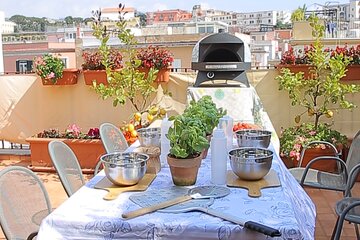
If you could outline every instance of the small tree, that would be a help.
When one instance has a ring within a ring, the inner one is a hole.
[[[319,23],[319,18],[313,15],[309,19],[312,30],[312,34],[315,40],[313,45],[306,54],[310,64],[310,79],[305,79],[303,72],[294,74],[287,68],[282,69],[281,74],[275,78],[279,81],[279,89],[288,91],[292,106],[298,105],[307,108],[303,113],[295,117],[295,122],[299,123],[303,114],[307,112],[309,116],[314,117],[314,130],[317,130],[320,118],[324,116],[331,118],[333,117],[333,111],[340,109],[351,109],[357,106],[345,99],[348,93],[354,93],[360,91],[359,86],[352,84],[344,84],[339,80],[346,75],[346,68],[349,63],[350,59],[342,54],[338,54],[332,57],[328,51],[324,51],[323,47],[322,39],[324,35],[325,27]]]
[[[92,27],[94,31],[93,35],[102,42],[99,47],[99,50],[103,57],[102,62],[106,69],[109,85],[99,84],[98,86],[94,81],[93,86],[95,90],[103,99],[112,98],[113,100],[113,106],[123,105],[128,101],[130,102],[137,112],[144,112],[149,103],[148,101],[150,97],[156,90],[152,84],[156,78],[158,70],[152,69],[151,68],[147,76],[138,70],[142,60],[137,59],[137,53],[136,48],[137,42],[134,36],[129,29],[126,28],[126,21],[124,18],[125,13],[124,10],[125,5],[119,4],[119,21],[116,22],[116,29],[110,30],[101,22],[101,11],[97,11],[93,12],[94,17],[93,18],[94,21]],[[110,47],[108,43],[109,38],[115,33],[123,45],[122,49],[123,59],[125,59],[124,67],[119,71],[111,71],[109,59]]]

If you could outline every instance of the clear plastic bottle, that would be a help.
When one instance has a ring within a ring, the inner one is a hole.
[[[161,165],[162,167],[166,167],[168,166],[167,161],[167,156],[169,152],[170,148],[170,142],[166,135],[167,134],[170,127],[172,126],[173,122],[168,120],[167,114],[163,119],[161,125],[161,150],[160,159]]]
[[[211,181],[213,184],[222,185],[226,183],[227,165],[227,139],[224,131],[225,129],[218,128],[214,130],[212,139],[211,140]]]

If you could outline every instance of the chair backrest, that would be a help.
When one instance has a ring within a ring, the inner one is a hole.
[[[48,194],[41,180],[37,175],[27,168],[18,166],[11,166],[0,171],[0,224],[7,239],[26,239],[32,233],[38,231],[41,222],[51,211],[51,205]]]
[[[58,140],[54,140],[49,143],[48,148],[52,162],[59,176],[61,182],[68,196],[70,196],[76,192],[77,190],[85,184],[85,181],[78,161],[76,156],[69,146],[63,142]]]
[[[350,146],[350,147],[346,161],[347,171],[350,172],[356,165],[360,163],[360,130],[355,136]]]
[[[114,125],[110,123],[104,123],[100,125],[100,136],[103,144],[107,153],[117,152],[126,150],[129,146],[122,132]]]
[[[338,150],[336,148],[332,143],[324,141],[314,141],[310,142],[306,145],[303,148],[301,152],[300,159],[298,163],[298,167],[301,167],[302,165],[303,160],[305,156],[306,151],[307,149],[320,144],[324,145],[329,149],[332,151],[331,154],[331,156],[338,156],[339,154]]]

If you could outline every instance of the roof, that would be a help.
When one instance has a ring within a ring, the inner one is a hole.
[[[120,8],[102,8],[101,11],[103,13],[118,13],[120,10]],[[129,8],[125,8],[124,7],[123,12],[135,12],[136,10],[136,9],[132,7],[127,7]]]

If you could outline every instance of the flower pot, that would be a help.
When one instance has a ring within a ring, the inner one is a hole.
[[[345,76],[340,80],[345,81],[349,81],[360,80],[360,65],[348,65],[347,68],[346,76]]]
[[[64,69],[63,72],[63,77],[58,79],[56,83],[53,83],[52,81],[44,79],[42,79],[42,84],[45,85],[73,85],[77,83],[78,79],[79,69],[71,68],[67,69]]]
[[[172,177],[173,183],[178,186],[190,186],[195,184],[197,179],[198,170],[201,164],[202,156],[201,154],[198,156],[194,158],[189,158],[183,159],[175,158],[169,155],[167,157],[167,161],[169,165]]]
[[[323,149],[321,148],[308,148],[305,152],[305,154],[302,163],[300,167],[306,167],[307,164],[313,159],[317,157],[324,156],[334,156],[333,152],[334,151],[328,148]],[[315,163],[314,163],[311,168],[323,171],[332,172],[336,172],[337,168],[337,164],[334,160],[330,160],[327,162],[323,160],[320,161]],[[297,167],[299,163],[298,162],[297,160],[291,160],[290,158],[286,157],[281,157],[282,161],[283,161],[287,168]]]
[[[87,85],[93,85],[93,81],[95,80],[97,84],[103,83],[104,85],[108,85],[106,70],[83,70],[83,73],[86,86]]]
[[[168,82],[169,80],[170,73],[170,69],[168,68],[163,68],[165,69],[161,69],[158,71],[156,79],[153,81],[158,83],[163,82]],[[140,71],[145,73],[145,76],[146,78],[149,71],[149,68],[141,68],[139,69]]]
[[[310,71],[311,65],[305,64],[279,64],[278,63],[277,68],[280,72],[283,68],[288,68],[293,73],[297,73],[302,72],[304,73],[304,77],[305,79],[309,79],[311,78],[311,74]]]
[[[68,145],[72,149],[76,156],[82,169],[94,169],[101,155],[105,154],[106,152],[100,139],[72,139],[50,138],[32,138],[32,137],[25,140],[29,142],[31,155],[30,156],[31,160],[31,164],[33,168],[39,167],[42,168],[49,168],[49,169],[53,166],[48,151],[48,143],[53,140],[58,140],[62,141]]]

